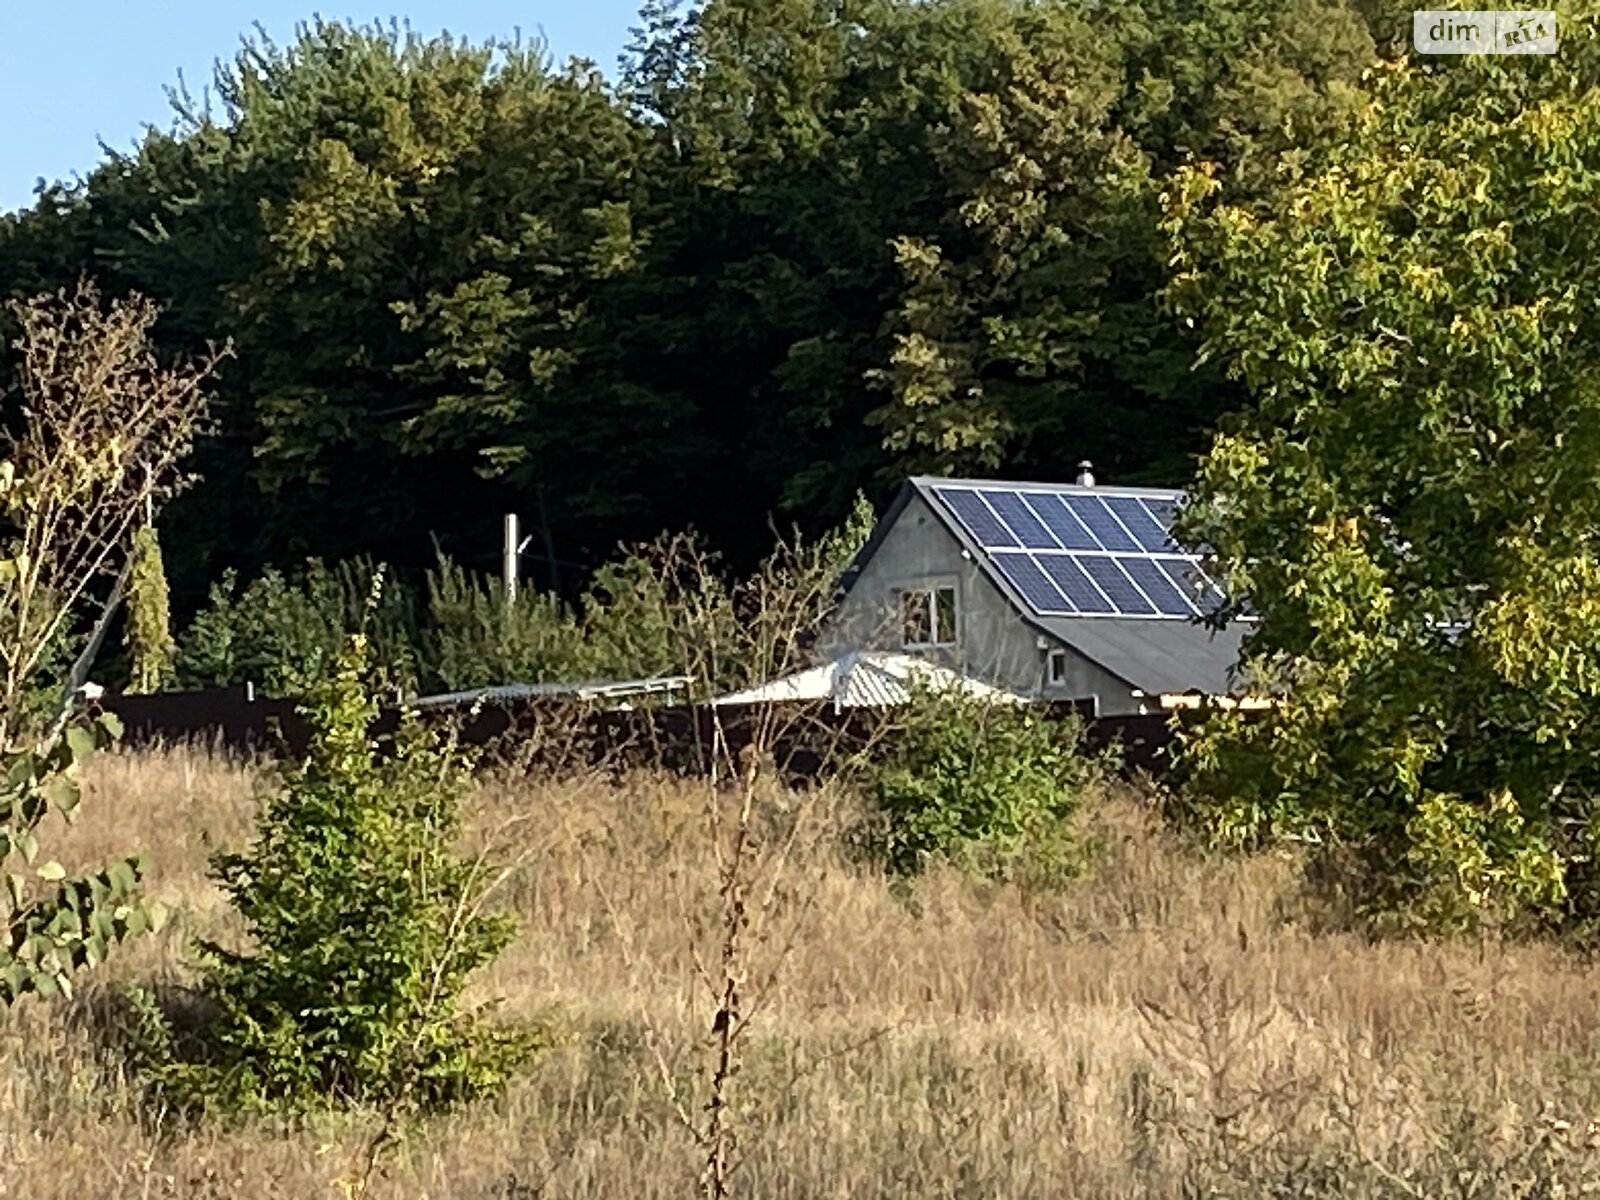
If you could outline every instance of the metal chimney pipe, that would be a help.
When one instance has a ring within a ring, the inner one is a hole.
[[[1083,460],[1078,465],[1078,474],[1076,480],[1077,486],[1093,487],[1096,481],[1093,473],[1092,464],[1089,460]]]

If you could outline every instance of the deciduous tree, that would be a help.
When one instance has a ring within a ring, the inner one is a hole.
[[[1213,202],[1223,178],[1207,168],[1187,171],[1172,198],[1179,303],[1204,324],[1208,350],[1251,388],[1256,404],[1226,425],[1208,454],[1186,530],[1215,549],[1231,593],[1260,617],[1246,641],[1246,668],[1283,706],[1265,723],[1219,717],[1192,746],[1196,804],[1215,834],[1237,844],[1304,838],[1353,851],[1369,873],[1367,899],[1452,926],[1520,915],[1592,925],[1600,910],[1594,854],[1600,846],[1600,728],[1592,718],[1600,682],[1595,583],[1600,580],[1600,336],[1591,299],[1600,285],[1600,227],[1589,215],[1600,171],[1594,11],[1563,11],[1561,55],[1431,64],[1400,60],[1382,69],[1373,97],[1310,161],[1296,184],[1253,205]]]
[[[107,301],[85,282],[74,290],[13,306],[9,315],[21,331],[15,345],[24,407],[20,428],[0,441],[0,822],[0,870],[4,876],[4,934],[0,941],[0,1001],[11,1003],[26,993],[70,993],[72,971],[101,962],[113,943],[151,927],[160,910],[143,906],[135,892],[142,868],[138,858],[126,858],[90,875],[71,876],[54,860],[39,862],[38,830],[51,811],[70,817],[80,801],[76,768],[117,732],[110,718],[70,723],[72,694],[117,602],[139,523],[183,483],[180,465],[205,414],[204,385],[216,357],[166,366],[158,361],[148,340],[155,307],[140,298]],[[62,660],[83,619],[96,625],[76,668],[58,673],[46,669]]]

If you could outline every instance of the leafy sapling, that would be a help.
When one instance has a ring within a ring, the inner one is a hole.
[[[307,758],[286,768],[284,786],[266,805],[254,843],[245,851],[217,856],[213,872],[248,930],[249,948],[202,942],[202,990],[216,1014],[190,1047],[180,1047],[147,1001],[143,1065],[157,1087],[184,1106],[236,1111],[297,1110],[348,1103],[377,1106],[392,1112],[433,1111],[498,1091],[534,1047],[520,1030],[487,1024],[460,1001],[468,977],[499,955],[514,934],[509,917],[485,913],[482,862],[456,856],[460,802],[471,781],[459,754],[408,715],[386,746],[368,736],[377,709],[368,689],[365,640],[352,637],[329,677],[313,688],[302,710],[314,730]]]

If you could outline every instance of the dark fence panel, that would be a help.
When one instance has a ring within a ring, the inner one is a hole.
[[[652,765],[687,774],[705,774],[719,758],[724,766],[741,764],[753,743],[771,745],[776,767],[793,780],[813,777],[835,752],[860,749],[874,737],[887,715],[866,708],[836,712],[827,702],[711,708],[707,706],[600,710],[584,704],[541,698],[463,710],[430,710],[424,718],[430,723],[453,724],[463,744],[492,748],[501,757],[535,767],[562,761],[572,765],[626,767]],[[217,740],[232,750],[303,753],[310,737],[306,721],[296,712],[297,700],[256,697],[244,686],[140,696],[106,697],[100,705],[123,720],[126,745],[139,746],[168,741]],[[1051,715],[1084,717],[1086,742],[1094,748],[1120,743],[1127,769],[1160,774],[1166,767],[1165,753],[1173,739],[1172,719],[1164,714],[1087,718],[1082,704],[1052,704]],[[398,712],[387,708],[373,727],[379,737],[396,729]]]
[[[298,700],[257,697],[246,684],[193,691],[104,697],[98,707],[116,715],[125,726],[124,743],[135,746],[183,740],[218,740],[230,749],[272,751],[284,742],[297,751],[307,744],[310,729],[297,711]]]
[[[1124,770],[1129,773],[1140,771],[1158,776],[1171,768],[1168,754],[1175,739],[1175,722],[1181,718],[1165,713],[1151,713],[1101,717],[1085,722],[1085,742],[1097,750],[1113,743],[1120,744]]]

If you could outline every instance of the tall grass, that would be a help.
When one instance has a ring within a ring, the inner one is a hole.
[[[825,790],[804,797],[764,794],[760,819],[783,831],[805,813],[788,853],[761,864],[789,952],[738,1074],[736,1193],[756,1197],[1575,1196],[1600,1181],[1600,1152],[1588,1120],[1600,1111],[1600,973],[1549,945],[1370,941],[1325,930],[1290,857],[1229,860],[1194,857],[1171,840],[1135,793],[1106,793],[1085,817],[1102,848],[1096,869],[1061,892],[1033,894],[936,870],[904,896],[840,849],[859,815],[849,794]],[[521,921],[520,939],[482,983],[512,1014],[546,1022],[559,1044],[502,1100],[410,1132],[371,1180],[370,1196],[528,1200],[534,1196],[672,1197],[694,1194],[701,1155],[666,1098],[670,1081],[692,1092],[710,1033],[691,981],[718,907],[700,786],[643,775],[622,779],[490,780],[475,802],[478,838],[519,816],[529,857],[505,894]],[[268,1125],[186,1127],[141,1106],[106,1047],[107,994],[120,978],[183,983],[186,935],[236,935],[204,868],[210,849],[243,842],[267,773],[196,749],[109,756],[96,768],[82,818],[64,837],[85,861],[134,843],[150,849],[154,890],[182,913],[171,928],[120,955],[73,1004],[30,1004],[14,1012],[0,1047],[0,1129],[6,1193],[50,1200],[91,1196],[337,1196],[353,1190],[373,1128],[362,1113],[302,1128]]]

